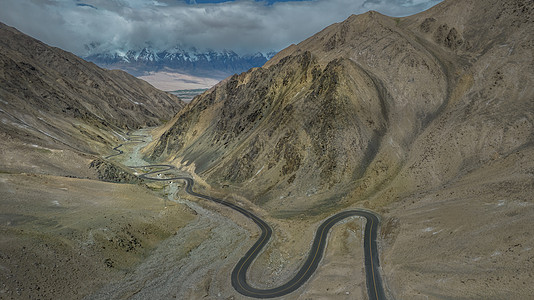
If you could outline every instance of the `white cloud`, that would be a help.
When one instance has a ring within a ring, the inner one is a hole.
[[[316,0],[293,2],[279,2],[271,5],[251,0],[241,0],[216,4],[186,4],[191,1],[158,0],[2,0],[0,7],[0,21],[1,21],[47,43],[81,55],[87,54],[86,44],[97,45],[96,51],[108,50],[120,48],[125,49],[138,48],[150,45],[157,48],[168,49],[177,45],[202,49],[229,49],[239,52],[249,52],[279,50],[293,43],[297,43],[335,22],[340,22],[352,14],[358,14],[373,9],[392,16],[403,16],[418,12],[440,2],[442,0]]]

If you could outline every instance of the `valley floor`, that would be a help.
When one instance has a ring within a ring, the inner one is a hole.
[[[134,299],[159,298],[195,299],[199,298],[218,299],[250,299],[237,293],[233,288],[230,281],[230,275],[237,262],[256,240],[259,233],[257,226],[245,217],[231,210],[212,203],[194,198],[183,191],[183,183],[174,183],[168,191],[168,203],[178,203],[187,205],[197,215],[196,219],[177,231],[175,235],[165,241],[131,272],[123,278],[106,286],[99,291],[87,297],[89,299],[117,299],[126,297]],[[283,297],[283,299],[306,299],[313,298],[344,299],[367,298],[363,260],[363,219],[352,218],[334,227],[329,243],[328,250],[318,271],[298,292]],[[307,255],[315,231],[321,220],[310,221],[286,221],[268,220],[276,225],[274,239],[254,264],[249,274],[249,278],[253,285],[261,287],[272,287],[282,284],[293,276]],[[116,158],[126,165],[146,165],[139,154],[142,145],[132,146],[126,145],[125,154]],[[200,186],[196,185],[195,189],[226,199],[232,199],[243,206],[250,206],[249,202],[237,195],[221,194],[208,188],[205,183]],[[181,175],[176,173],[168,176]]]
[[[38,298],[45,299],[149,299],[246,299],[231,287],[230,274],[236,263],[255,241],[259,233],[255,224],[229,209],[188,196],[183,190],[184,184],[177,182],[168,187],[157,183],[121,184],[97,181],[88,171],[86,178],[75,178],[67,174],[55,174],[47,166],[26,165],[23,172],[15,172],[13,150],[7,142],[1,146],[3,157],[11,162],[3,161],[0,176],[0,273],[0,299]],[[534,205],[528,192],[532,187],[532,163],[525,154],[524,158],[510,157],[497,161],[432,191],[421,191],[384,208],[379,244],[385,287],[395,299],[487,299],[527,298],[534,293],[531,283],[534,275],[533,228]],[[363,258],[363,218],[351,218],[334,227],[321,265],[311,279],[296,292],[282,299],[367,299]],[[198,191],[234,201],[266,219],[274,230],[274,238],[253,265],[248,275],[249,282],[258,287],[277,286],[291,278],[307,255],[314,232],[324,218],[282,220],[274,218],[238,195],[218,192],[199,180]],[[70,154],[55,150],[37,151],[30,144],[17,153],[20,165],[25,161],[39,161],[34,156],[39,155],[59,164]],[[139,152],[143,144],[133,143],[124,146],[125,154],[111,159],[126,165],[145,165]],[[80,169],[72,168],[73,174],[86,167],[89,161],[77,160]],[[512,168],[507,164],[520,164],[519,168]],[[47,169],[51,175],[42,175]]]
[[[27,298],[55,299],[59,298],[80,299],[124,299],[168,298],[187,299],[203,298],[216,299],[246,299],[231,288],[230,273],[237,262],[254,242],[259,231],[252,222],[230,210],[194,199],[179,189],[184,185],[178,182],[169,188],[156,183],[122,184],[97,181],[91,172],[82,172],[90,162],[60,150],[44,149],[40,152],[33,146],[21,147],[4,143],[2,151],[4,159],[0,176],[0,231],[0,276],[3,280],[0,289],[0,298],[12,299]],[[362,243],[364,220],[353,218],[334,227],[325,257],[317,272],[299,291],[283,298],[290,299],[326,298],[343,299],[366,298]],[[273,221],[275,225],[275,238],[252,267],[249,276],[252,283],[262,287],[277,285],[291,278],[307,254],[315,230],[321,220],[307,221]],[[142,143],[125,145],[125,154],[111,159],[126,165],[146,165],[139,153]],[[49,161],[50,165],[70,165],[72,174],[57,174],[68,168],[57,168],[57,172],[47,165],[39,165],[39,161]],[[16,172],[18,165],[25,165],[24,172]],[[237,195],[226,195],[244,203]],[[65,162],[65,156],[74,156]],[[28,160],[36,164],[28,166]],[[82,173],[84,178],[75,178]]]

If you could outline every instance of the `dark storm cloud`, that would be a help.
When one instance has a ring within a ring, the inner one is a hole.
[[[83,3],[78,3],[77,6],[79,6],[84,7],[82,6],[90,7],[96,9],[98,9],[92,5]]]
[[[51,44],[84,56],[89,51],[100,51],[120,49],[124,50],[149,46],[162,49],[168,49],[177,46],[204,49],[229,49],[241,52],[249,52],[279,50],[292,43],[296,43],[319,31],[332,23],[341,21],[353,14],[362,13],[369,10],[376,10],[392,16],[402,16],[416,13],[440,2],[440,0],[318,0],[291,2],[279,2],[268,6],[266,2],[247,0],[232,1],[216,4],[190,4],[196,1],[156,0],[3,0],[0,8],[0,20],[32,36]]]

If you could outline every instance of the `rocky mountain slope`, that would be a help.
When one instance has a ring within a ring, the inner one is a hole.
[[[456,176],[463,169],[477,168],[496,155],[505,155],[529,143],[531,138],[531,121],[528,113],[531,107],[531,23],[528,2],[496,1],[493,9],[478,10],[481,1],[448,1],[427,12],[407,18],[395,19],[372,12],[352,17],[341,23],[332,25],[316,35],[279,53],[262,68],[231,77],[199,98],[176,117],[154,147],[152,159],[178,157],[180,162],[194,163],[197,171],[214,182],[255,188],[254,198],[261,203],[275,202],[288,209],[284,193],[299,197],[306,197],[305,205],[319,205],[321,196],[314,200],[317,193],[350,192],[359,198],[369,196],[380,190],[393,179],[407,176],[414,179],[405,189],[440,184]],[[508,3],[504,11],[500,10],[504,3]]]
[[[297,219],[316,214],[323,215],[351,206],[363,206],[381,211],[384,216],[382,234],[384,270],[389,292],[401,298],[430,297],[506,298],[512,295],[519,299],[534,292],[527,284],[531,279],[534,205],[530,196],[533,192],[534,130],[534,2],[525,0],[447,0],[428,11],[404,18],[392,18],[373,12],[351,17],[322,31],[297,45],[293,45],[279,53],[262,67],[229,78],[197,98],[174,118],[161,132],[160,137],[145,151],[150,158],[188,166],[215,187],[245,196],[272,217]]]
[[[0,131],[14,138],[19,138],[39,144],[66,146],[87,152],[94,152],[99,147],[109,147],[120,136],[111,133],[124,130],[157,125],[169,119],[181,109],[184,104],[177,97],[157,90],[147,83],[121,71],[106,71],[71,54],[59,49],[51,47],[19,32],[13,28],[0,23],[0,114],[3,124]]]
[[[122,71],[106,71],[67,52],[51,47],[0,23],[0,283],[0,299],[80,299],[111,281],[122,278],[125,272],[149,254],[163,240],[168,238],[195,217],[191,211],[178,203],[166,208],[167,202],[141,184],[120,184],[111,182],[134,182],[138,179],[125,166],[100,158],[113,152],[111,148],[124,140],[127,131],[141,127],[158,125],[172,117],[184,105],[177,97],[160,91]]]

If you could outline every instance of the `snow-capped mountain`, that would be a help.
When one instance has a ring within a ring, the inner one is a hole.
[[[125,51],[117,50],[105,53],[92,54],[83,58],[105,68],[116,68],[124,70],[136,76],[140,76],[150,72],[167,71],[172,70],[180,73],[198,76],[207,76],[221,79],[231,74],[244,72],[254,67],[260,67],[276,53],[272,52],[266,54],[260,53],[249,55],[239,55],[232,51],[227,50],[221,51],[207,51],[203,52],[193,49],[188,51],[178,48],[167,50],[157,50],[149,48],[145,48],[138,50],[131,50]]]

